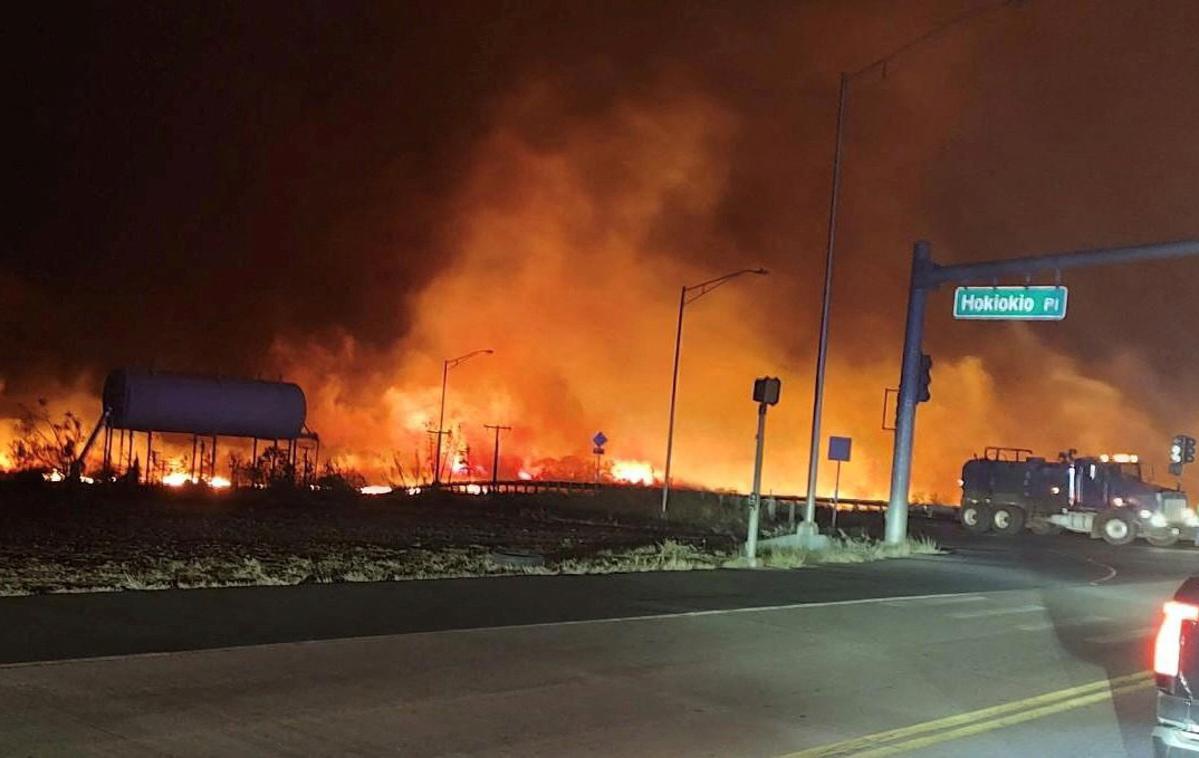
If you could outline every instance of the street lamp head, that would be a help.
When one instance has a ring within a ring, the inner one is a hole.
[[[760,275],[765,275],[770,274],[768,270],[764,268],[752,269],[752,273]]]

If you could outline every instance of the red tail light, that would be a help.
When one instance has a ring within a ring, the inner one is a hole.
[[[1178,676],[1181,646],[1182,626],[1184,621],[1199,621],[1199,606],[1173,601],[1169,601],[1163,605],[1164,618],[1156,639],[1154,655],[1154,671],[1160,676],[1172,678]]]

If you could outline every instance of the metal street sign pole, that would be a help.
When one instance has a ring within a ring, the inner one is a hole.
[[[839,484],[842,462],[843,461],[837,460],[836,465],[834,492],[832,505],[833,507],[830,525],[830,529],[835,531],[839,505]]]
[[[914,245],[901,372],[898,412],[894,442],[890,496],[886,517],[885,541],[889,544],[900,544],[906,537],[912,449],[922,348],[925,309],[928,292],[942,284],[984,281],[1004,276],[1025,276],[1041,272],[1084,267],[1167,259],[1199,255],[1199,240],[1183,240],[1174,242],[1137,246],[1087,250],[976,263],[939,266],[933,262],[929,242],[920,240]]]

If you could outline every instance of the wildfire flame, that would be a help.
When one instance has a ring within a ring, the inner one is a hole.
[[[625,460],[616,460],[612,462],[611,476],[617,481],[646,486],[652,486],[655,481],[654,470],[651,464],[645,461]]]

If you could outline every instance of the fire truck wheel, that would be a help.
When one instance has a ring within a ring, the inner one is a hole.
[[[1158,547],[1170,547],[1179,541],[1179,535],[1174,529],[1168,528],[1164,528],[1156,530],[1145,535],[1146,540],[1153,546]]]
[[[994,507],[992,514],[992,530],[998,534],[1009,536],[1018,534],[1023,530],[1026,519],[1025,511],[1017,506],[1002,505]]]
[[[991,527],[992,521],[990,508],[986,505],[975,503],[968,503],[961,506],[960,518],[961,522],[967,531],[976,534],[986,533]]]
[[[1063,531],[1063,527],[1042,519],[1036,519],[1029,522],[1029,529],[1035,534],[1042,536],[1050,536],[1059,534]]]
[[[1134,522],[1126,513],[1116,510],[1110,510],[1098,515],[1096,522],[1096,529],[1102,538],[1109,544],[1118,546],[1132,543],[1136,536],[1136,528]]]

